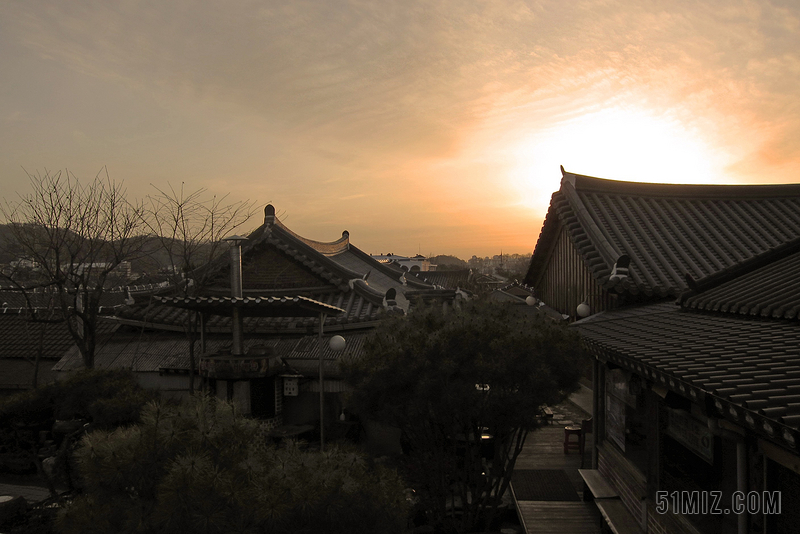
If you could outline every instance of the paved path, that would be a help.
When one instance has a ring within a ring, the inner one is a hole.
[[[587,419],[591,410],[591,390],[583,387],[570,400],[553,408],[554,414],[553,421],[548,425],[530,434],[527,439],[523,450],[516,462],[515,469],[563,469],[571,481],[576,492],[581,495],[583,483],[577,470],[581,467],[581,457],[576,451],[565,455],[563,451],[564,427],[573,424],[579,424],[583,419]],[[602,518],[594,503],[581,501],[568,502],[556,501],[516,501],[521,523],[527,534],[601,534]],[[584,465],[588,467],[592,460],[587,437]]]
[[[28,503],[33,503],[38,502],[47,498],[50,496],[49,491],[45,488],[40,486],[34,485],[4,482],[0,482],[0,495],[23,496]]]

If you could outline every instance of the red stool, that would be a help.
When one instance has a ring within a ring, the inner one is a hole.
[[[564,430],[565,433],[564,438],[564,445],[563,443],[564,454],[568,454],[568,451],[571,450],[581,451],[581,426],[567,426]],[[574,435],[578,439],[574,441],[569,438]]]

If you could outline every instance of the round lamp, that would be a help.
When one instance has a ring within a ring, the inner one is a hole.
[[[341,335],[336,335],[331,337],[329,341],[329,348],[334,351],[341,351],[345,349],[346,345],[345,339]]]

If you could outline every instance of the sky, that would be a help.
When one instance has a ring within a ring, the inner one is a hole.
[[[559,188],[560,170],[612,179],[672,183],[800,183],[800,9],[794,1],[689,0],[485,1],[350,0],[213,2],[5,0],[0,5],[0,186],[3,198],[12,200],[29,189],[27,173],[66,170],[87,181],[105,168],[114,180],[123,181],[131,198],[143,198],[168,184],[275,206],[289,228],[307,238],[333,242],[347,229],[352,243],[368,253],[479,255],[533,252],[551,194]],[[258,214],[249,227],[262,223]]]

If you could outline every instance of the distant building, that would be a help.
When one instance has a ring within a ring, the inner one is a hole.
[[[391,253],[384,255],[372,255],[372,258],[381,263],[388,264],[394,264],[403,269],[409,272],[419,272],[436,271],[437,267],[436,265],[431,263],[429,259],[419,254],[413,257],[408,257],[396,255]]]
[[[98,262],[90,263],[73,264],[76,273],[79,275],[88,270],[91,272],[99,272],[109,268],[110,263]],[[120,276],[127,280],[131,279],[132,275],[131,261],[122,261],[110,271],[110,274]]]

